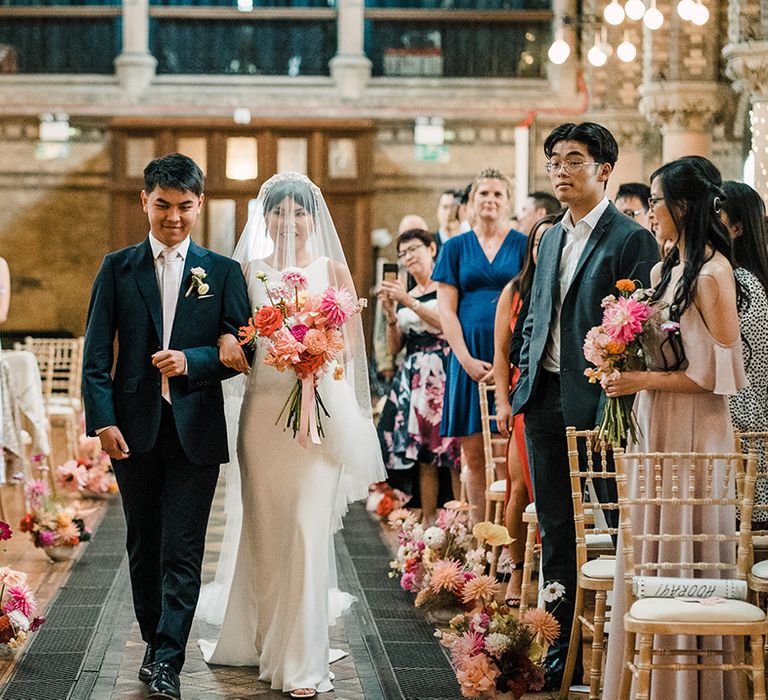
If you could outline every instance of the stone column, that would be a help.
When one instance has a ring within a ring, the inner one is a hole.
[[[752,147],[755,163],[755,188],[768,206],[768,41],[739,41],[727,45],[723,50],[727,63],[726,73],[734,82],[734,88],[749,97],[751,109],[751,125]]]
[[[652,125],[660,129],[662,137],[662,161],[666,162],[687,155],[711,156],[711,130],[716,118],[720,112],[726,90],[724,86],[714,81],[667,81],[643,83],[639,90],[641,97],[639,104],[640,111]]]
[[[330,72],[342,97],[350,99],[355,99],[360,97],[371,75],[371,61],[364,55],[364,0],[338,0],[337,35],[337,53],[329,63]]]
[[[140,95],[150,86],[156,71],[157,61],[149,51],[149,13],[148,0],[122,0],[122,52],[114,61],[116,74],[122,86],[129,94]]]

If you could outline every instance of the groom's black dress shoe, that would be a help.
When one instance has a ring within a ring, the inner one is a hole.
[[[139,680],[145,683],[149,683],[151,679],[153,669],[155,661],[155,649],[153,644],[148,643],[145,652],[143,660],[138,673]]]
[[[151,679],[149,685],[149,692],[146,698],[179,700],[181,699],[179,676],[173,667],[167,662],[159,661],[154,664]]]

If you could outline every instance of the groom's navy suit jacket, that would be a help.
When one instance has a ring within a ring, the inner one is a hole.
[[[587,240],[561,307],[560,378],[562,409],[565,425],[583,429],[593,429],[602,418],[605,395],[599,384],[590,384],[583,372],[589,365],[583,354],[583,344],[588,331],[602,322],[601,300],[607,295],[616,293],[615,284],[619,279],[632,279],[644,287],[649,287],[650,270],[659,258],[658,245],[650,232],[620,212],[610,203]],[[566,234],[560,222],[544,234],[540,243],[528,311],[523,328],[523,344],[520,357],[520,374],[512,401],[513,413],[525,413],[526,407],[535,394],[548,341],[557,298],[560,294],[560,260]]]
[[[161,419],[161,373],[152,364],[151,355],[162,349],[163,322],[161,298],[149,239],[141,243],[109,254],[104,259],[93,286],[86,331],[83,379],[83,392],[87,434],[92,435],[100,428],[115,425],[120,429],[133,455],[150,452],[156,441]],[[228,461],[227,435],[223,407],[221,380],[236,374],[219,363],[217,341],[222,333],[237,334],[238,328],[246,322],[250,313],[245,281],[239,263],[190,242],[181,282],[169,348],[184,351],[189,374],[169,379],[176,428],[187,457],[193,464],[220,464]],[[210,296],[201,299],[195,289],[186,297],[191,280],[190,268],[204,267]],[[117,355],[115,359],[115,335],[117,339]]]

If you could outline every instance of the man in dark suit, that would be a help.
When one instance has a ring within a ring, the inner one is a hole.
[[[605,188],[618,155],[618,145],[610,132],[596,123],[561,124],[546,139],[544,149],[553,190],[561,204],[568,207],[562,221],[545,233],[540,244],[529,309],[523,330],[519,380],[513,399],[513,412],[525,414],[525,427],[542,547],[542,581],[558,581],[566,587],[565,596],[554,612],[561,625],[561,640],[550,648],[547,661],[547,686],[559,687],[567,651],[576,589],[575,538],[565,428],[592,429],[601,422],[605,396],[599,384],[590,384],[583,373],[588,364],[581,349],[588,330],[602,321],[601,299],[615,291],[614,285],[620,278],[634,279],[647,288],[651,268],[658,260],[658,249],[652,234],[621,213],[605,197]]]
[[[195,245],[188,236],[202,207],[204,178],[198,166],[185,155],[172,154],[152,161],[144,171],[145,187],[140,196],[151,228],[144,242],[106,255],[93,285],[86,332],[83,389],[87,434],[99,435],[103,449],[111,456],[122,497],[127,526],[127,545],[135,613],[147,648],[138,677],[149,684],[149,698],[180,698],[179,673],[184,662],[185,649],[198,596],[206,527],[220,464],[229,460],[221,381],[234,373],[219,363],[217,341],[222,334],[234,333],[250,314],[243,272],[237,262]]]

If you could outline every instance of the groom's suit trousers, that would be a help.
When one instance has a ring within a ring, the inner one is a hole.
[[[122,498],[127,525],[127,546],[135,612],[144,642],[156,644],[156,661],[167,661],[179,672],[183,666],[186,646],[199,594],[201,569],[208,518],[219,472],[218,464],[198,465],[189,461],[182,447],[174,420],[172,406],[163,400],[160,428],[156,442],[150,452],[113,462]]]

